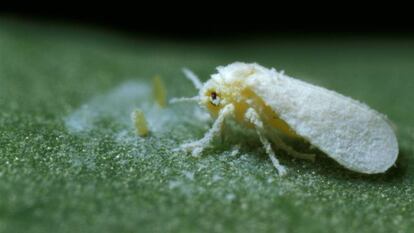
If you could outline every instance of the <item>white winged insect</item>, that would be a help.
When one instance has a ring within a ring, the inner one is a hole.
[[[226,66],[219,66],[216,73],[204,84],[188,69],[183,70],[185,74],[199,91],[199,95],[191,98],[179,98],[171,100],[171,102],[187,101],[196,101],[208,110],[215,119],[214,124],[202,139],[181,145],[180,149],[190,151],[194,157],[200,155],[204,148],[209,145],[215,135],[219,135],[225,118],[232,117],[241,125],[255,130],[269,157],[280,175],[284,175],[286,171],[285,167],[280,164],[273,151],[267,135],[272,132],[282,132],[288,136],[302,138],[348,169],[361,173],[372,174],[384,172],[394,164],[398,155],[398,143],[392,128],[384,115],[373,110],[364,104],[330,90],[295,79],[273,69],[268,69],[255,63],[251,64],[237,62]],[[272,142],[293,156],[305,159],[313,160],[315,155],[299,153],[284,143],[276,133],[272,135]]]

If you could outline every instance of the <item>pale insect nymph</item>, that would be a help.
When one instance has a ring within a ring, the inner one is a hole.
[[[216,74],[211,75],[210,79],[203,84],[194,73],[187,69],[183,70],[185,74],[199,91],[199,95],[191,98],[176,98],[170,102],[187,101],[197,101],[201,106],[206,108],[215,119],[214,124],[202,139],[181,145],[180,149],[191,152],[193,156],[198,156],[211,142],[214,136],[219,135],[225,118],[231,117],[242,126],[254,129],[279,175],[284,175],[286,171],[285,167],[280,164],[272,148],[271,142],[281,149],[285,150],[294,157],[313,160],[315,155],[297,152],[291,147],[285,144],[282,138],[278,136],[282,133],[289,137],[295,137],[302,138],[348,169],[361,173],[372,174],[384,172],[394,164],[398,155],[398,143],[392,128],[384,115],[373,110],[364,104],[330,90],[295,79],[273,69],[268,69],[255,63],[251,64],[237,62],[224,66],[219,66]]]

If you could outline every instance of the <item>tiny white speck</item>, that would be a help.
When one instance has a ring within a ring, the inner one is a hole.
[[[181,182],[179,181],[177,181],[173,180],[175,181],[170,181],[168,185],[169,189],[174,189],[180,186],[181,184]]]
[[[232,156],[233,157],[238,155],[240,150],[240,145],[235,145],[232,149],[231,154],[230,152],[230,156]]]
[[[194,178],[194,173],[193,172],[185,171],[183,173],[186,178],[190,180],[193,180]]]
[[[215,182],[221,180],[222,178],[220,175],[214,174],[212,178],[213,181]]]
[[[232,201],[236,199],[236,195],[232,193],[228,193],[230,194],[226,194],[225,199],[229,201]]]

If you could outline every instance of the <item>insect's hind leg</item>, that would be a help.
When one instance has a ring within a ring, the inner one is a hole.
[[[257,113],[253,108],[249,108],[246,112],[245,115],[245,119],[247,120],[255,126],[256,133],[257,133],[261,142],[262,143],[265,150],[271,160],[279,175],[282,176],[286,174],[287,173],[286,168],[282,165],[280,163],[276,157],[274,152],[272,149],[271,144],[265,136],[264,132],[263,123],[260,119],[258,114]]]
[[[178,148],[176,149],[180,150],[184,150],[188,151],[192,153],[192,156],[196,157],[200,155],[204,149],[208,146],[216,135],[220,134],[222,126],[226,117],[233,114],[234,110],[234,106],[232,104],[228,104],[220,111],[218,116],[213,125],[209,130],[207,133],[205,133],[204,137],[199,140],[183,144]]]
[[[307,160],[309,160],[313,162],[315,161],[315,154],[302,153],[297,151],[293,148],[285,143],[279,136],[275,136],[273,137],[272,138],[272,142],[279,148],[285,151],[290,155],[295,158]]]

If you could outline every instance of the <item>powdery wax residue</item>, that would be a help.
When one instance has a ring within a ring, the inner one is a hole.
[[[130,114],[137,105],[147,102],[150,93],[150,89],[146,84],[130,81],[128,81],[111,90],[105,94],[94,97],[88,101],[64,119],[66,127],[70,132],[75,133],[87,132],[87,131],[91,130],[98,121],[105,118],[110,118],[118,123],[124,123],[130,122]]]
[[[133,125],[131,122],[130,116],[134,109],[139,108],[144,112],[147,120],[150,131],[154,133],[168,132],[171,128],[166,126],[172,126],[178,122],[199,120],[205,122],[208,118],[199,111],[197,106],[194,106],[194,111],[176,111],[171,107],[165,108],[161,108],[154,103],[152,91],[150,84],[134,81],[127,81],[104,94],[92,98],[85,103],[72,113],[64,118],[65,125],[69,132],[76,134],[86,133],[93,129],[97,128],[97,122],[104,120],[109,120],[114,124],[119,125],[128,130],[133,130]],[[193,112],[198,112],[199,117],[194,118]]]

